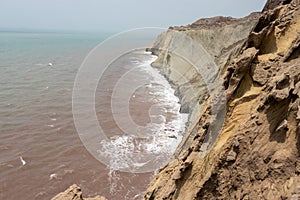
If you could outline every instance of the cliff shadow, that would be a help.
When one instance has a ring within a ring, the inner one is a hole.
[[[288,98],[284,100],[279,102],[274,100],[273,98],[269,98],[268,102],[269,106],[266,111],[266,114],[269,125],[270,136],[269,137],[269,141],[275,141],[279,143],[284,143],[286,140],[286,135],[287,129],[285,128],[279,128],[284,120],[287,119],[288,110],[289,108],[290,98]]]
[[[300,156],[300,125],[298,125],[296,132],[296,145],[298,152],[298,156]]]

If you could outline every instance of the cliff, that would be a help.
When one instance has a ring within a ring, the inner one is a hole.
[[[228,60],[238,52],[259,17],[259,13],[254,13],[249,16],[241,19],[236,19],[229,17],[217,17],[205,19],[201,19],[190,25],[177,27],[170,27],[168,31],[160,35],[152,47],[147,50],[158,56],[158,59],[151,65],[159,70],[168,80],[172,84],[181,100],[181,112],[190,113],[190,122],[193,122],[200,111],[202,105],[207,98],[206,94],[208,93],[207,82],[215,83],[215,78],[224,67]],[[209,65],[214,67],[210,70],[203,68]]]
[[[190,124],[184,140],[178,148],[174,157],[167,166],[161,169],[149,187],[144,199],[285,199],[296,198],[300,196],[300,100],[300,46],[300,0],[269,0],[257,22],[251,17],[240,20],[222,17],[200,20],[189,26],[171,28],[159,37],[151,50],[154,54],[158,55],[158,60],[152,65],[158,68],[167,77],[177,90],[183,104],[183,111],[191,112]],[[218,109],[215,113],[211,111],[215,103],[214,91],[224,91],[226,101],[217,101],[217,104],[224,105],[225,109]],[[202,70],[210,55],[215,62],[216,72],[200,72],[196,69]],[[206,53],[206,58],[200,57],[191,43],[198,43],[206,50],[200,53]],[[216,81],[219,75],[221,84],[216,84],[210,88],[205,88],[210,81]],[[221,121],[223,125],[219,130],[210,128]],[[214,135],[216,140],[211,140],[207,149],[208,136]],[[202,64],[191,65],[197,58],[201,59]],[[203,77],[194,77],[193,73],[199,75]],[[250,26],[242,26],[243,22]]]
[[[199,20],[190,25],[177,27],[170,27],[168,31],[160,35],[152,47],[147,50],[158,56],[156,61],[151,65],[159,70],[169,81],[176,90],[182,104],[181,112],[190,113],[188,128],[181,143],[167,166],[160,170],[150,185],[144,197],[145,200],[178,199],[186,200],[195,199],[297,199],[300,195],[300,81],[300,33],[300,0],[269,0],[261,13],[255,13],[241,19],[236,19],[228,17],[218,17]],[[74,199],[83,200],[81,189],[74,185],[52,199]]]

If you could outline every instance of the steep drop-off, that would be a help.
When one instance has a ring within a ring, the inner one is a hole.
[[[190,114],[188,129],[182,141],[169,164],[159,171],[144,196],[144,200],[179,199],[185,200],[200,199],[294,199],[300,198],[300,57],[300,0],[268,0],[262,14],[255,13],[243,19],[236,19],[225,17],[219,17],[208,19],[202,19],[188,26],[172,27],[166,32],[160,35],[149,51],[159,57],[153,64],[169,81],[176,90],[182,104],[182,111]],[[81,190],[76,186],[72,186],[67,190],[53,199],[83,199]],[[218,92],[220,99],[216,100]]]
[[[213,100],[211,91],[203,100],[190,98],[192,107],[188,111],[197,103],[203,105],[191,119],[192,121],[186,134],[185,144],[178,147],[177,154],[171,162],[159,172],[149,187],[144,199],[181,199],[185,200],[196,199],[288,199],[300,197],[300,123],[300,33],[300,0],[269,0],[262,14],[245,41],[242,36],[235,42],[229,38],[235,35],[234,28],[223,41],[229,43],[220,48],[213,49],[208,40],[200,41],[198,35],[194,34],[194,41],[200,42],[210,55],[214,56],[226,97],[226,108],[224,123],[219,135],[208,150],[201,148],[205,142],[207,134],[212,134],[214,130],[208,130],[211,125],[224,120],[212,115],[211,110]],[[162,72],[176,87],[176,80],[172,78],[170,70],[176,62],[172,62],[172,55],[165,57],[166,51],[153,51],[160,56],[156,63],[170,64],[159,66]],[[186,27],[175,28],[175,31],[185,34],[190,34],[194,28],[203,30],[216,27],[210,25],[210,20],[200,20],[196,24]],[[168,39],[168,32],[173,32],[172,29],[160,37],[156,45],[166,44],[164,50],[177,43],[170,42],[173,36]],[[178,92],[185,103],[184,97],[188,94],[188,89],[180,89],[182,84],[178,83]],[[230,26],[231,22],[226,23],[216,18],[216,25]],[[179,42],[177,48],[185,48]],[[207,93],[203,90],[195,96]],[[237,43],[241,45],[235,45],[231,48],[225,48]],[[217,90],[218,86],[212,89]]]
[[[152,47],[147,50],[158,56],[158,59],[151,65],[157,69],[164,75],[177,91],[181,101],[181,112],[190,113],[190,122],[193,122],[200,111],[202,105],[206,99],[209,88],[207,88],[208,82],[214,82],[216,77],[224,67],[227,62],[231,57],[236,55],[245,40],[253,27],[257,22],[259,17],[259,13],[254,13],[244,18],[238,19],[227,17],[217,17],[205,19],[201,19],[190,25],[178,27],[170,27],[167,32],[161,34]],[[210,70],[205,67],[213,64],[213,68]]]

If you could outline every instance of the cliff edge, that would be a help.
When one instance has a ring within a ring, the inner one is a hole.
[[[242,19],[236,19],[228,17],[218,17],[199,20],[190,25],[177,27],[170,27],[168,31],[160,35],[152,47],[147,49],[159,57],[152,65],[164,75],[176,90],[182,104],[181,112],[189,113],[189,122],[187,130],[181,143],[167,166],[160,170],[150,185],[144,197],[145,200],[177,199],[182,200],[207,199],[296,199],[300,197],[300,65],[300,0],[268,0],[262,13],[254,13]],[[82,193],[78,186],[74,185],[64,192],[57,195],[53,200],[64,199],[74,199],[83,200]],[[98,196],[93,199],[105,199]],[[216,100],[216,96],[221,98]]]
[[[261,15],[244,41],[242,33],[236,41],[232,41],[231,35],[220,37],[229,44],[210,49],[209,40],[201,44],[214,58],[222,84],[213,88],[223,87],[226,95],[225,111],[223,127],[209,150],[205,152],[202,147],[205,142],[207,134],[212,134],[214,130],[209,130],[210,125],[218,122],[219,118],[211,114],[212,95],[204,90],[195,96],[206,96],[192,118],[194,122],[190,124],[185,144],[178,147],[177,154],[169,164],[160,171],[150,185],[144,198],[148,200],[159,199],[285,199],[299,198],[300,194],[300,100],[300,0],[269,0],[266,5]],[[162,73],[175,84],[179,82],[172,78],[172,68],[177,61],[172,63],[172,55],[166,56],[171,45],[176,46],[174,35],[168,38],[169,31],[159,38],[154,49],[166,45],[162,50],[152,52],[160,57],[153,65],[161,69]],[[208,25],[207,19],[199,21],[189,26],[173,28],[177,32],[185,34],[194,34],[193,29],[200,30],[223,26],[227,27],[233,24],[224,22],[224,18],[214,18],[212,27]],[[182,99],[188,95],[186,87],[180,91],[180,81],[178,85],[179,94],[183,94]],[[192,99],[192,105],[200,104],[200,98]],[[196,42],[198,33],[193,36]],[[227,29],[235,34],[234,29]],[[226,34],[224,30],[221,34]]]
[[[190,25],[177,27],[171,27],[159,36],[151,48],[146,49],[159,57],[151,65],[158,69],[166,77],[169,82],[176,90],[176,92],[180,99],[181,105],[181,112],[190,114],[189,127],[198,115],[204,102],[207,98],[208,89],[207,82],[215,83],[215,78],[224,68],[229,59],[238,53],[240,48],[247,38],[254,25],[257,23],[260,13],[253,13],[245,18],[237,19],[229,17],[218,17],[201,19],[195,22]],[[210,65],[214,67],[212,70],[204,69],[204,67]]]

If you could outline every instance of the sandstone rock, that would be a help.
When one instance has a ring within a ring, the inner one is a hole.
[[[274,98],[277,101],[282,101],[288,98],[290,94],[290,91],[294,89],[293,83],[290,81],[290,77],[288,73],[284,73],[274,77],[273,79],[273,83],[270,83],[271,87],[273,88],[269,96],[270,97]]]
[[[82,192],[80,187],[74,184],[75,185],[70,186],[67,190],[57,195],[50,200],[106,200],[106,198],[98,196],[91,198],[83,198],[82,196]]]
[[[240,144],[238,140],[235,140],[233,143],[233,147],[236,148],[238,148]]]
[[[80,188],[76,185],[73,185],[69,187],[66,191],[59,194],[53,198],[51,199],[54,200],[82,200],[82,192]]]
[[[177,199],[181,200],[188,199],[293,199],[300,195],[299,149],[300,111],[299,99],[300,77],[300,52],[298,47],[300,28],[300,0],[268,0],[263,13],[247,39],[239,48],[232,52],[230,58],[220,71],[226,91],[229,96],[227,104],[226,119],[221,133],[217,138],[211,149],[203,148],[205,136],[209,134],[209,127],[219,120],[211,120],[213,115],[208,109],[211,104],[209,100],[204,101],[203,108],[198,114],[186,138],[184,145],[179,146],[179,148],[192,149],[197,145],[202,151],[193,152],[196,156],[190,157],[191,151],[177,150],[179,158],[183,158],[180,152],[187,152],[183,159],[174,159],[171,166],[164,168],[150,185],[144,199]],[[197,27],[197,31],[207,28],[205,19],[183,29],[186,34],[192,29]],[[214,18],[212,27],[219,27],[224,26],[226,18]],[[184,168],[184,174],[174,170],[182,167],[183,160],[188,158],[190,164],[188,168]],[[194,35],[192,40],[198,40],[199,35]],[[231,141],[239,141],[236,145]],[[169,60],[175,59],[171,56]],[[172,179],[173,175],[176,180]]]
[[[283,74],[279,76],[278,76],[275,78],[274,79],[276,83],[276,89],[283,89],[288,87],[289,85],[289,79],[290,79],[288,74]]]
[[[270,79],[272,71],[270,64],[264,63],[260,63],[262,64],[255,64],[251,66],[251,72],[253,80],[254,81],[259,84],[261,85],[265,85]]]
[[[257,54],[258,52],[258,50],[254,48],[248,48],[250,49],[246,49],[236,60],[231,68],[233,72],[227,72],[225,79],[225,85],[227,85],[226,82],[228,82],[228,86],[227,91],[228,98],[234,93],[240,82],[244,76],[246,72],[248,72],[250,68],[250,65],[253,60]]]
[[[298,106],[298,109],[296,119],[299,120],[300,120],[300,106]]]
[[[287,98],[288,98],[289,94],[289,90],[290,92],[289,88],[285,88],[281,90],[273,90],[271,94],[270,93],[270,97],[272,97],[277,101],[282,101]]]
[[[292,1],[282,0],[268,0],[263,10],[264,11],[266,11],[274,9],[280,5],[290,2]]]
[[[295,41],[293,41],[291,46],[290,49],[289,49],[284,57],[284,61],[290,60],[293,59],[299,55],[300,41],[300,35],[298,35],[296,39],[293,40]]]
[[[187,26],[176,27],[172,27],[166,32],[160,35],[152,46],[153,47],[146,49],[159,57],[152,65],[158,69],[169,81],[176,90],[176,94],[179,96],[181,103],[181,112],[190,114],[190,122],[195,119],[200,111],[202,105],[207,98],[209,81],[213,83],[219,71],[222,71],[229,58],[235,55],[241,47],[260,15],[259,13],[254,13],[242,19],[237,19],[229,17],[217,17],[199,20],[192,24]],[[217,67],[214,71],[203,68],[208,59],[215,63]],[[202,62],[203,65],[192,65],[188,62]],[[201,47],[207,52],[198,52]],[[172,54],[175,50],[177,55]]]
[[[235,151],[231,150],[228,154],[226,160],[227,162],[231,162],[236,160],[237,154]]]
[[[178,170],[177,170],[173,173],[172,178],[173,180],[177,180],[181,178],[182,176],[181,177],[181,172]]]
[[[276,55],[271,55],[269,58],[269,60],[273,62],[278,61],[279,61],[280,58]]]
[[[293,93],[294,94],[298,96],[299,98],[300,96],[300,82],[296,83]]]

